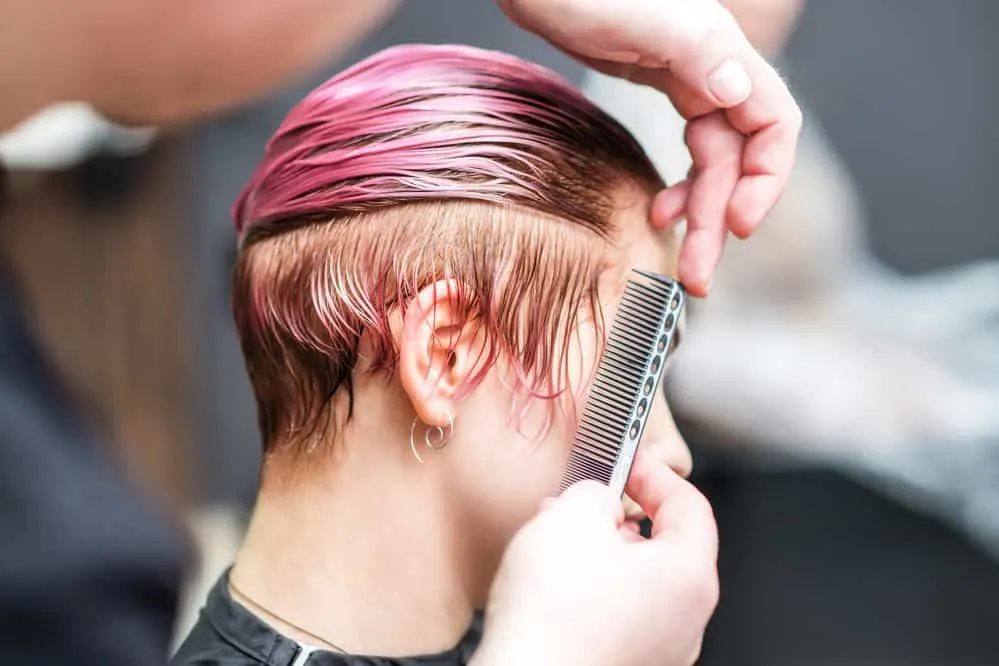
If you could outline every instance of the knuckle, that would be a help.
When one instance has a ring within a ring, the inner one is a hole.
[[[720,586],[717,573],[703,571],[688,580],[683,596],[685,605],[690,614],[692,620],[702,621],[706,625],[717,608],[720,598]]]
[[[689,666],[694,666],[700,658],[703,647],[703,637],[696,642],[696,643],[692,648],[685,663]]]
[[[704,577],[698,593],[697,600],[708,615],[714,612],[720,600],[720,580],[716,568],[713,567]]]
[[[690,488],[690,510],[697,513],[697,518],[715,527],[716,521],[714,511],[710,502],[704,494],[691,485]]]
[[[695,160],[702,163],[710,157],[714,166],[731,166],[735,164],[741,164],[743,147],[745,140],[743,135],[733,127],[722,112],[716,112],[687,123],[685,134],[685,142]]]
[[[676,572],[679,576],[680,592],[683,597],[688,608],[694,609],[708,613],[712,612],[717,605],[720,594],[720,584],[717,569],[713,564],[709,565],[701,561],[689,561]]]

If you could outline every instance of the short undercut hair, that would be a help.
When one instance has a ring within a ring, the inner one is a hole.
[[[622,186],[631,185],[652,197],[664,184],[637,142],[624,128],[554,72],[509,55],[462,46],[409,45],[390,48],[351,67],[313,91],[293,109],[267,145],[264,158],[233,208],[240,246],[233,278],[233,311],[256,401],[265,451],[287,442],[313,443],[331,435],[333,399],[343,391],[352,407],[352,383],[362,334],[370,339],[374,354],[364,362],[370,371],[392,373],[399,356],[389,328],[389,314],[428,284],[447,278],[459,285],[459,307],[487,331],[488,346],[466,390],[472,390],[500,355],[510,360],[520,386],[536,397],[557,395],[567,366],[563,341],[581,311],[598,312],[596,282],[607,263],[601,251],[614,231],[612,220]]]

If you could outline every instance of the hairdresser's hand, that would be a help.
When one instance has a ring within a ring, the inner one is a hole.
[[[716,0],[498,0],[512,20],[599,71],[660,89],[669,96],[675,107],[689,122],[686,137],[695,164],[687,179],[663,192],[656,200],[652,221],[664,227],[685,216],[689,229],[680,255],[679,278],[694,296],[705,296],[729,231],[742,239],[749,236],[777,201],[788,180],[794,160],[802,118],[800,110],[780,76],[752,46],[729,11]]]
[[[717,535],[713,513],[705,498],[650,451],[641,451],[627,491],[654,520],[653,538],[647,541],[624,528],[621,502],[605,486],[592,482],[578,484],[550,504],[519,532],[508,548],[495,581],[487,611],[484,640],[472,666],[541,665],[690,666],[699,655],[703,633],[717,602]]]

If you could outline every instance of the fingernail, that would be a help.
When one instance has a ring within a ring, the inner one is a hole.
[[[739,104],[749,97],[752,87],[752,83],[747,71],[741,63],[734,59],[730,58],[717,67],[708,77],[708,85],[711,91],[722,105],[727,107]]]

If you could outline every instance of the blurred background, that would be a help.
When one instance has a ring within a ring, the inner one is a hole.
[[[722,601],[704,646],[702,665],[986,666],[999,663],[999,328],[999,226],[990,200],[999,171],[999,83],[991,69],[999,59],[999,5],[989,0],[728,0],[759,48],[780,65],[807,112],[796,174],[783,201],[753,242],[731,244],[709,301],[693,308],[689,335],[667,382],[673,408],[696,455],[695,481],[714,503],[721,534]],[[285,112],[310,88],[350,62],[397,42],[462,42],[510,52],[555,68],[573,80],[635,132],[671,181],[684,176],[688,163],[679,120],[659,95],[593,75],[505,20],[491,0],[423,0],[409,3],[349,57],[251,107],[170,133],[118,128],[78,105],[59,106],[0,139],[0,157],[9,167],[0,237],[48,350],[97,428],[109,433],[128,473],[190,525],[201,558],[192,578],[177,633],[186,631],[208,584],[232,558],[256,489],[259,447],[253,407],[228,309],[228,274],[235,251],[228,209]]]

